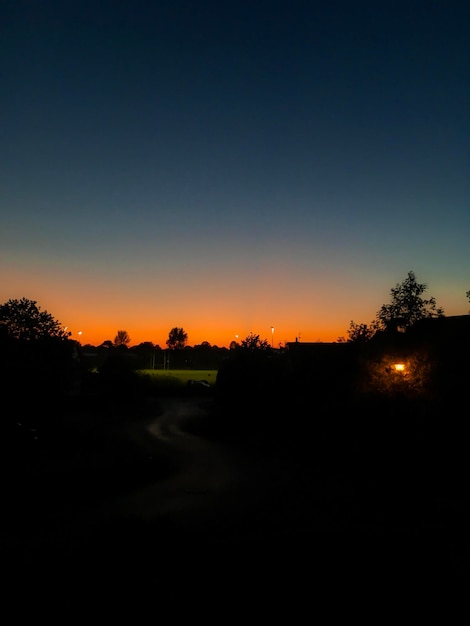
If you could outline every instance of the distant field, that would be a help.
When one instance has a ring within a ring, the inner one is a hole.
[[[149,376],[156,385],[161,385],[165,387],[171,386],[178,387],[185,386],[189,380],[206,380],[210,385],[214,386],[216,381],[217,374],[217,370],[161,370],[145,369],[139,371],[140,374]]]

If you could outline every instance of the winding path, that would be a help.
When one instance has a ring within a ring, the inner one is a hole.
[[[171,531],[172,535],[190,540],[210,537],[212,542],[225,541],[242,536],[249,537],[271,522],[278,506],[272,507],[284,479],[280,466],[236,448],[192,434],[184,429],[189,420],[201,418],[205,412],[204,405],[205,399],[189,397],[185,398],[162,398],[159,402],[160,412],[156,417],[126,425],[120,434],[151,460],[153,456],[169,458],[174,469],[170,474],[120,495],[114,495],[85,508],[73,522],[72,534],[77,535],[90,535],[100,528],[129,520],[135,520]]]
[[[298,558],[308,559],[320,573],[340,558],[343,567],[365,557],[365,537],[369,543],[369,557],[374,567],[381,567],[383,563],[408,559],[417,545],[413,533],[406,533],[413,523],[413,509],[394,510],[395,501],[382,494],[365,490],[359,504],[353,481],[348,480],[349,464],[339,463],[341,451],[330,457],[331,445],[321,453],[321,461],[316,461],[314,451],[306,462],[291,453],[284,455],[281,445],[274,454],[258,454],[255,449],[221,443],[191,433],[190,422],[204,417],[205,410],[202,398],[164,398],[159,401],[159,410],[153,417],[119,426],[118,439],[142,459],[149,458],[149,475],[140,484],[86,505],[45,516],[45,524],[52,524],[40,545],[32,541],[33,551],[26,555],[28,564],[34,559],[40,564],[53,553],[62,566],[73,563],[88,569],[93,562],[98,582],[103,571],[107,577],[115,569],[128,577],[144,563],[161,562],[162,554],[168,555],[167,564],[184,555],[194,556],[194,546],[207,548],[206,554],[197,553],[196,560],[206,559],[213,546],[224,556],[228,553],[244,559],[256,552],[261,555],[256,563],[264,575],[276,570],[281,559],[295,569]],[[459,566],[463,557],[458,545],[444,543],[441,547],[441,563],[451,567]],[[431,550],[426,542],[420,545],[414,563],[438,563],[436,543]],[[163,457],[170,460],[174,471],[153,478],[152,461]],[[380,514],[384,520],[391,515],[386,533],[377,534],[381,529]],[[72,485],[69,489],[70,502],[75,501]],[[18,562],[17,554],[11,550],[12,562]],[[428,528],[433,529],[433,514]],[[11,537],[3,538],[13,546]],[[422,524],[427,517],[421,512]]]

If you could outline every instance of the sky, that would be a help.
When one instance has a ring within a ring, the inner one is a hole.
[[[413,271],[448,316],[467,314],[470,308],[466,293],[470,288],[470,3],[466,0],[286,0],[131,0],[3,0],[0,6],[0,303],[23,298],[35,301],[84,344],[98,345],[126,329],[133,346],[147,340],[164,348],[172,327],[185,329],[190,347],[205,341],[223,348],[253,332],[276,346],[289,341],[334,341],[347,334],[350,322],[370,324],[383,304],[390,303],[390,291]]]

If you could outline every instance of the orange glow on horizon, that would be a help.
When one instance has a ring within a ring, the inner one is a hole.
[[[227,329],[222,326],[198,327],[177,323],[164,328],[160,326],[140,326],[136,328],[130,325],[122,324],[117,327],[112,327],[108,325],[88,325],[81,322],[79,331],[74,331],[73,326],[68,328],[72,331],[71,339],[79,341],[81,345],[89,345],[98,346],[108,339],[113,342],[118,330],[126,330],[130,337],[129,347],[145,342],[150,342],[165,349],[170,330],[175,326],[183,328],[188,335],[187,346],[194,346],[206,341],[212,346],[229,348],[233,341],[239,343],[252,332],[267,340],[269,344],[276,348],[297,340],[304,342],[336,342],[341,334],[332,329],[323,328],[321,332],[310,328],[305,332],[300,332],[293,327],[275,327],[274,332],[269,325],[264,328],[257,327],[240,329],[240,324],[231,329]]]
[[[334,290],[335,281],[325,276],[320,287],[307,283],[305,276],[300,276],[305,284],[300,285],[285,275],[286,270],[276,266],[279,282],[274,282],[271,275],[260,273],[254,280],[231,282],[229,278],[186,282],[180,285],[160,281],[156,289],[152,289],[150,279],[143,281],[93,282],[90,276],[57,274],[41,271],[18,275],[10,274],[2,286],[3,300],[25,298],[36,301],[42,311],[46,311],[72,332],[71,338],[83,345],[99,346],[105,341],[114,341],[118,330],[125,330],[130,338],[130,348],[146,341],[165,349],[170,330],[175,327],[183,328],[188,336],[187,346],[194,346],[206,341],[212,346],[229,348],[233,341],[240,342],[252,332],[276,348],[288,342],[336,342],[339,337],[346,337],[350,319],[369,319],[374,309],[365,295],[360,299],[360,310],[353,304],[345,308],[345,293]]]
[[[107,280],[96,271],[96,277],[76,269],[68,272],[60,266],[29,265],[26,271],[11,271],[5,274],[0,290],[0,303],[13,299],[26,298],[36,302],[41,310],[49,313],[72,333],[71,338],[85,345],[100,346],[105,340],[113,342],[119,330],[125,330],[130,338],[130,348],[146,341],[165,349],[169,333],[173,327],[183,328],[188,337],[187,346],[194,346],[206,342],[213,346],[229,348],[233,341],[239,343],[252,332],[276,348],[289,342],[337,342],[340,337],[347,338],[351,320],[360,323],[370,323],[387,294],[376,293],[378,288],[351,282],[338,284],[338,275],[326,271],[312,280],[307,269],[295,272],[285,258],[247,277],[234,271],[219,274],[217,268],[200,278],[172,276],[153,280],[153,275],[120,274]],[[447,315],[461,314],[461,310],[443,304]]]
[[[130,338],[129,347],[148,341],[165,349],[170,330],[175,327],[183,328],[188,336],[187,346],[194,346],[206,342],[213,346],[229,348],[233,341],[240,342],[252,332],[275,347],[297,340],[304,342],[336,342],[340,336],[346,336],[350,319],[369,320],[374,311],[374,297],[358,293],[360,306],[354,304],[346,292],[337,290],[335,276],[322,275],[320,284],[309,282],[307,273],[289,270],[289,263],[284,259],[272,263],[247,277],[235,268],[221,272],[216,268],[205,274],[202,279],[177,275],[157,280],[141,271],[136,279],[132,273],[104,279],[97,270],[95,274],[74,269],[69,272],[60,266],[50,267],[36,263],[33,270],[10,272],[2,284],[0,301],[25,298],[35,301],[42,311],[46,311],[72,332],[71,338],[85,345],[99,346],[105,341],[114,341],[118,330],[125,330]]]

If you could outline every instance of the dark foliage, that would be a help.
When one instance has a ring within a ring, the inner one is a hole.
[[[2,328],[2,334],[6,334],[7,338],[19,340],[35,340],[52,338],[67,339],[72,334],[64,328],[58,320],[54,319],[52,315],[46,311],[41,310],[35,301],[24,298],[19,300],[11,299],[0,306],[0,325]]]
[[[6,420],[38,425],[40,422],[44,428],[54,425],[71,399],[80,394],[83,372],[78,345],[72,341],[55,337],[32,340],[13,339],[6,337],[1,342],[0,376],[3,387],[3,400],[10,409]]]

